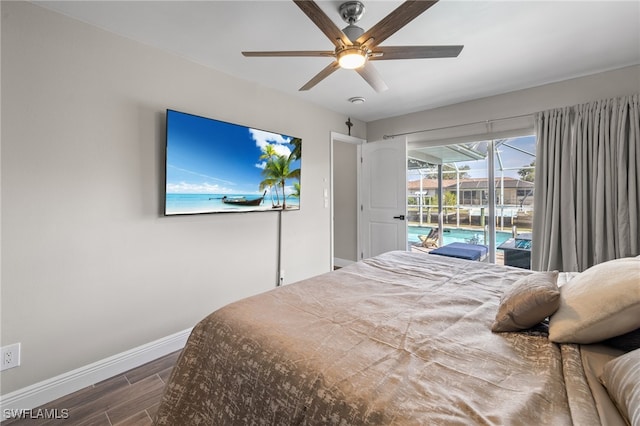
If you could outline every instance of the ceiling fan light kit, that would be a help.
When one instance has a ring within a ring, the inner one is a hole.
[[[350,46],[352,47],[347,47],[337,52],[337,59],[340,67],[347,69],[355,69],[361,67],[365,64],[366,60],[366,52],[362,49],[355,46]]]
[[[355,25],[366,11],[361,1],[349,1],[342,4],[339,8],[340,17],[349,25],[341,31],[313,0],[292,0],[327,37],[334,44],[334,51],[292,51],[242,52],[246,57],[312,57],[333,57],[333,62],[326,67],[299,89],[300,91],[309,90],[330,75],[339,68],[354,69],[377,93],[388,89],[381,76],[371,62],[377,60],[418,59],[423,58],[449,58],[458,56],[464,46],[378,46],[385,40],[439,1],[437,0],[407,0],[379,22],[367,31]]]

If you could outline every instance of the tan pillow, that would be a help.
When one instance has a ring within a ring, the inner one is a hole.
[[[497,332],[517,331],[530,328],[542,321],[557,310],[559,305],[560,290],[557,285],[558,271],[550,272],[537,272],[519,279],[506,291],[501,298],[495,321],[492,326],[492,331]]]
[[[640,349],[638,349],[616,358],[605,364],[600,380],[604,386],[620,412],[626,419],[629,424],[634,425],[640,425]]]
[[[549,339],[555,342],[581,343],[585,344],[597,342],[632,331],[640,327],[640,259],[630,257],[605,262],[594,266],[579,274],[560,288],[560,308],[550,317],[549,328]]]

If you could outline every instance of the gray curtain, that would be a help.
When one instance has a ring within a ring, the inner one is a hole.
[[[582,271],[591,266],[608,260],[640,254],[640,117],[639,94],[606,100],[536,113],[535,119],[537,142],[535,177],[532,268],[538,270]]]

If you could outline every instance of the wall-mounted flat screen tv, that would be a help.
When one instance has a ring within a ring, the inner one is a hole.
[[[301,139],[294,137],[167,109],[166,116],[165,215],[292,210],[300,209],[301,146]]]

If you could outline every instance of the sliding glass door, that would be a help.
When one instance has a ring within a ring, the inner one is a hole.
[[[532,243],[530,237],[533,212],[534,171],[535,163],[535,136],[524,136],[515,138],[480,141],[471,143],[423,148],[409,152],[409,163],[407,192],[409,228],[409,239],[412,250],[427,251],[432,247],[425,247],[422,240],[434,228],[443,229],[437,245],[444,245],[454,242],[485,245],[489,247],[489,261],[507,265],[519,256],[523,257],[514,266],[525,267]]]

